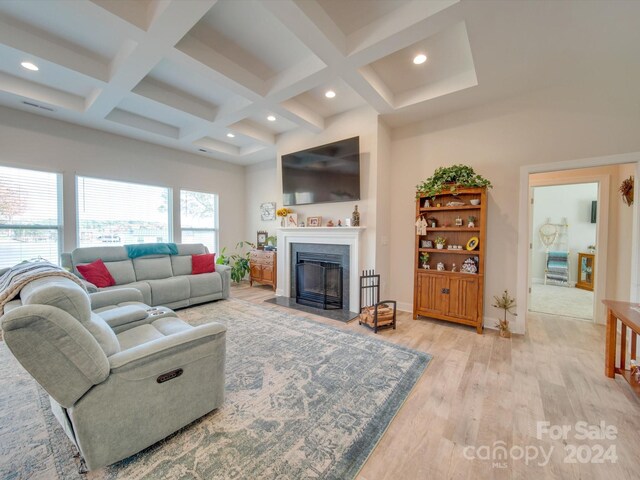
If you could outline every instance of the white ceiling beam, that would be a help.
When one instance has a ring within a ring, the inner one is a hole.
[[[184,54],[188,57],[206,66],[211,71],[215,72],[217,76],[224,81],[226,87],[244,96],[249,97],[259,98],[263,97],[266,89],[265,82],[254,74],[213,49],[192,35],[186,35],[175,48]]]
[[[108,120],[142,130],[154,134],[175,139],[179,139],[179,128],[165,123],[130,112],[120,109],[113,109],[105,118]]]
[[[145,78],[131,92],[147,99],[172,108],[178,112],[187,114],[208,121],[213,121],[217,112],[217,107],[187,94],[183,92],[178,91],[170,86],[149,78]]]
[[[283,108],[278,109],[278,113],[289,120],[298,124],[316,133],[321,133],[324,129],[325,123],[323,117],[300,103],[290,98],[279,105]]]
[[[60,108],[77,112],[82,112],[84,108],[84,98],[14,76],[0,72],[0,90],[15,95],[54,107]]]
[[[13,49],[53,64],[56,64],[85,76],[105,82],[108,80],[108,70],[107,65],[88,55],[65,47],[57,43],[56,37],[41,32],[37,34],[31,33],[22,28],[19,28],[0,19],[0,43]]]
[[[259,143],[266,146],[271,146],[275,144],[275,136],[271,133],[251,123],[251,124],[246,121],[242,121],[229,126],[230,129],[240,134],[250,138]]]
[[[178,1],[174,0],[169,3],[162,5],[163,9],[150,26],[147,33],[132,50],[131,43],[125,46],[126,51],[113,67],[112,75],[107,85],[93,100],[87,107],[87,115],[94,117],[104,117],[123,100],[122,91],[131,91],[153,68],[169,50],[170,51],[218,0],[188,0]]]

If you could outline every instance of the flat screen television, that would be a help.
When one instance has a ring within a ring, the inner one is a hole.
[[[287,206],[322,203],[354,201],[360,200],[360,161],[359,136],[339,141],[282,156],[283,204]]]

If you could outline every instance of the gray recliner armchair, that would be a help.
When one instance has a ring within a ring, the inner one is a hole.
[[[137,319],[130,328],[120,322],[117,335],[102,317],[91,310],[89,295],[74,282],[65,278],[49,277],[30,282],[21,292],[21,306],[13,307],[0,318],[6,344],[21,364],[49,394],[53,413],[81,454],[90,470],[117,462],[151,445],[221,405],[224,397],[225,327],[217,322],[193,327],[173,315],[149,316],[146,322]]]

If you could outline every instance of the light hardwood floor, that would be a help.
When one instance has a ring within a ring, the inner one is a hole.
[[[527,335],[503,339],[490,329],[480,336],[471,328],[423,319],[413,321],[409,313],[399,313],[397,330],[386,330],[378,334],[379,338],[432,354],[434,358],[358,475],[358,480],[467,479],[640,479],[640,403],[623,379],[607,379],[604,374],[604,327],[578,320],[558,319],[550,315],[532,314],[527,318]],[[232,297],[283,310],[361,334],[374,335],[370,330],[354,321],[346,324],[262,302],[274,296],[271,287],[243,285],[232,288]],[[615,440],[576,439],[576,421],[597,426],[602,422],[617,428]],[[565,439],[552,439],[546,434],[539,439],[537,433],[538,422],[572,426]],[[483,456],[488,448],[492,452],[502,442],[516,458],[505,462],[465,458],[474,455]],[[613,445],[617,456],[617,462],[591,463],[599,451],[599,444],[606,450]],[[517,458],[521,451],[519,447],[541,456],[528,462]],[[575,446],[579,452],[575,464],[564,461]],[[543,467],[541,448],[552,452],[549,463]]]

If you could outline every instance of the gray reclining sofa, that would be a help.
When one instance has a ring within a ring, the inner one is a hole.
[[[149,255],[130,259],[124,246],[87,247],[77,248],[70,253],[62,254],[62,265],[83,279],[76,266],[87,264],[99,259],[103,261],[116,282],[116,286],[99,288],[87,282],[89,292],[103,291],[128,287],[138,289],[142,294],[144,303],[151,306],[161,305],[174,309],[221,299],[229,298],[230,278],[230,268],[225,265],[216,265],[216,272],[192,275],[191,255],[209,253],[207,248],[202,244],[177,244],[178,255]]]
[[[194,327],[177,318],[170,309],[151,308],[143,304],[141,291],[125,288],[88,295],[75,281],[60,277],[47,277],[35,280],[23,287],[19,298],[6,305],[0,320],[5,342],[18,361],[49,394],[52,411],[68,436],[77,447],[90,470],[108,465],[130,456],[155,443],[223,404],[226,327],[216,322]]]

